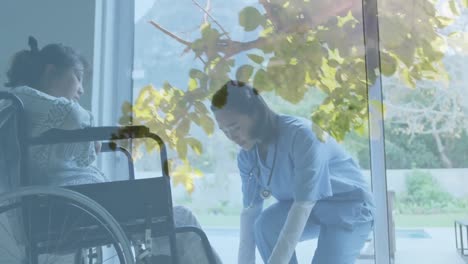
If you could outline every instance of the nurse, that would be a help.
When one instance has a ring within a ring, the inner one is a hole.
[[[276,264],[297,263],[295,248],[298,242],[310,239],[319,238],[312,264],[349,264],[354,263],[373,227],[373,214],[374,208],[372,196],[357,163],[350,157],[334,139],[330,137],[319,139],[312,129],[312,123],[306,119],[276,113],[269,108],[256,89],[238,81],[229,81],[213,95],[211,107],[219,127],[229,139],[241,147],[237,160],[242,182],[243,208],[240,218],[240,240],[238,262],[244,264],[255,263],[255,247],[257,247],[265,263]],[[263,202],[272,196],[278,201],[264,210]]]

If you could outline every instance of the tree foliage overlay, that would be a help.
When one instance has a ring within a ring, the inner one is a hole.
[[[178,177],[173,178],[175,182],[184,184],[189,192],[193,190],[193,177],[201,174],[188,163],[187,153],[190,149],[198,154],[203,152],[202,143],[190,134],[191,126],[198,126],[208,135],[213,134],[215,123],[206,105],[207,99],[229,79],[233,78],[250,83],[262,92],[271,92],[294,105],[301,102],[308,90],[318,90],[325,95],[319,107],[309,116],[313,122],[338,140],[343,140],[349,131],[365,133],[368,115],[367,92],[367,80],[374,80],[376,76],[366,76],[363,31],[362,0],[341,0],[329,1],[307,0],[260,0],[254,5],[245,7],[237,14],[239,27],[246,32],[256,34],[256,38],[247,41],[234,39],[224,28],[222,21],[216,20],[217,14],[210,9],[211,1],[200,3],[194,0],[193,3],[206,17],[199,27],[199,37],[195,39],[185,39],[166,29],[156,21],[151,21],[149,25],[155,28],[154,34],[163,34],[184,46],[183,52],[192,54],[203,66],[192,68],[188,74],[186,87],[177,87],[168,82],[161,87],[145,86],[133,104],[129,102],[123,105],[121,124],[146,125],[178,153],[178,162],[172,163]],[[412,88],[418,80],[433,80],[447,78],[442,62],[446,43],[438,31],[451,24],[452,18],[441,16],[436,9],[436,1],[430,0],[385,0],[379,2],[381,73],[375,68],[375,75],[396,76]],[[250,60],[239,66],[236,60],[241,56],[247,56]],[[150,151],[158,146],[147,143],[145,147]],[[456,9],[467,1],[455,2]]]

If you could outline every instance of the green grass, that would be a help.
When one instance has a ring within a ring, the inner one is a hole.
[[[416,215],[395,215],[395,223],[396,227],[452,227],[455,219],[468,219],[468,212],[466,213],[456,213],[438,214]],[[202,225],[206,227],[239,227],[239,215],[229,215],[197,214],[197,216]]]
[[[239,219],[239,215],[212,215],[202,214],[197,216],[202,226],[207,227],[232,227],[234,228],[239,227],[240,223]]]

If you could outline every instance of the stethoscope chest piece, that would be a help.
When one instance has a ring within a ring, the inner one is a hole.
[[[263,199],[268,199],[271,195],[271,191],[266,189],[262,190],[260,194]]]

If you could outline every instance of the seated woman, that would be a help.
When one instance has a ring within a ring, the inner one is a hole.
[[[60,44],[49,44],[39,50],[36,38],[30,37],[29,42],[30,50],[22,50],[14,55],[10,68],[7,73],[8,80],[6,86],[23,101],[31,136],[37,136],[52,128],[65,129],[76,129],[88,127],[93,125],[93,118],[90,112],[81,107],[78,101],[84,92],[82,82],[86,67],[86,63],[82,56],[71,48]],[[73,143],[35,146],[30,148],[29,171],[34,171],[33,184],[50,185],[58,186],[105,182],[109,180],[98,168],[92,166],[101,145],[96,142]],[[181,263],[207,263],[205,255],[199,238],[192,234],[179,234],[177,240]],[[176,206],[173,211],[176,226],[201,226],[194,215],[185,207]],[[166,240],[156,239],[153,248],[160,251],[154,254],[165,254]],[[219,264],[219,257],[215,254]]]
[[[67,129],[76,129],[91,126],[93,121],[91,113],[80,106],[78,101],[83,93],[82,81],[86,64],[83,58],[71,48],[58,44],[47,45],[39,51],[37,45],[37,41],[31,37],[28,42],[32,50],[24,50],[17,53],[14,57],[10,68],[7,73],[8,81],[5,85],[12,88],[11,91],[23,101],[28,122],[30,136],[37,136],[52,128]],[[29,170],[35,172],[32,184],[72,185],[77,184],[103,182],[109,180],[92,164],[96,158],[97,143],[91,142],[35,146],[30,148]]]

